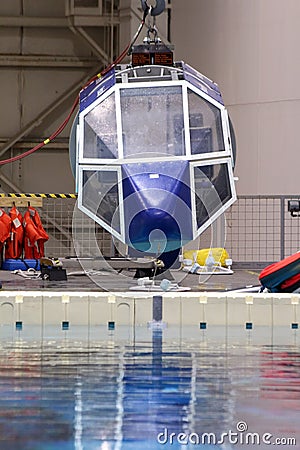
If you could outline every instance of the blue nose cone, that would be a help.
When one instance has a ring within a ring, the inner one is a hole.
[[[122,167],[123,173],[123,187],[124,209],[126,243],[130,246],[140,251],[159,254],[177,249],[181,247],[192,239],[191,196],[188,161],[165,161],[164,162],[127,164]]]
[[[136,214],[129,226],[129,239],[134,248],[140,251],[160,254],[163,252],[173,250],[181,246],[182,238],[179,225],[173,217],[168,213],[156,208],[150,208]]]

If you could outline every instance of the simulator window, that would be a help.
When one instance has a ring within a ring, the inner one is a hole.
[[[232,196],[229,173],[227,163],[203,165],[194,168],[194,175],[196,207],[197,226],[199,228],[208,220],[230,200]]]
[[[192,155],[223,151],[225,150],[221,117],[221,111],[216,107],[189,89],[188,90],[189,120],[191,147],[191,153]]]
[[[118,179],[118,175],[117,171],[109,170],[83,170],[83,191],[82,200],[83,206],[89,210],[90,212],[120,233],[119,197]]]
[[[112,94],[91,110],[84,118],[84,152],[83,154],[84,158],[105,159],[113,159],[117,158],[117,131],[116,118],[115,95]]]
[[[146,157],[181,156],[185,151],[183,142],[181,138],[182,128],[179,130],[180,138],[178,139],[177,130],[174,124],[178,118],[183,118],[183,112],[182,91],[181,86],[168,86],[164,87],[146,87],[127,89],[121,89],[121,103],[122,125],[124,152],[124,158]]]

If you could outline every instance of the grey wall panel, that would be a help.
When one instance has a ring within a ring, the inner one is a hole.
[[[0,15],[17,15],[21,13],[21,0],[2,0],[0,3]]]
[[[44,121],[31,132],[30,135],[36,138],[40,137],[42,140],[50,136],[54,132],[58,129],[58,128],[63,122],[69,113],[74,100],[75,100],[75,96],[72,96],[68,102],[64,103],[63,107],[59,108],[54,112]],[[72,118],[65,128],[63,132],[59,135],[57,139],[64,138],[68,140],[69,136],[72,123]]]
[[[14,28],[0,28],[0,54],[8,55],[11,54],[19,54],[20,52],[21,33],[20,29]]]
[[[75,71],[68,69],[60,70],[48,69],[38,70],[28,70],[24,71],[24,79],[22,95],[22,127],[39,115],[48,105],[56,100],[71,87],[75,83],[83,77],[84,71]],[[64,108],[53,114],[49,125],[49,120],[47,120],[30,133],[31,136],[45,136],[53,132],[60,124],[64,119],[68,108]],[[75,97],[75,95],[70,98],[71,102]]]
[[[65,11],[65,1],[63,0],[40,1],[34,0],[23,0],[24,6],[24,14],[30,16],[46,16],[55,17],[59,16],[64,15]]]
[[[63,193],[70,192],[74,192],[74,179],[70,169],[68,153],[63,151],[49,151],[45,148],[28,157],[23,159],[20,163],[16,163],[19,167],[18,169],[21,175],[19,179],[19,183],[21,188],[26,191],[35,193],[44,192],[58,192]]]
[[[0,93],[1,97],[0,120],[0,136],[6,138],[12,135],[19,129],[20,125],[20,108],[19,85],[20,87],[19,72],[16,70],[4,69],[0,69]]]
[[[24,30],[22,46],[24,54],[35,55],[58,55],[64,56],[68,55],[85,56],[90,56],[92,53],[88,46],[78,37],[76,37],[72,31],[68,29],[33,28],[29,28]]]
[[[1,168],[1,172],[13,183],[17,186],[20,192],[43,193],[73,193],[75,188],[74,185],[74,179],[70,169],[68,152],[61,150],[57,150],[49,149],[45,148],[19,161],[5,165]],[[3,192],[2,187],[3,182],[0,179],[0,192]],[[7,191],[12,192],[10,188]]]

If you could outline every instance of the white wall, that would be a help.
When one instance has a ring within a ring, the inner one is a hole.
[[[300,31],[299,23],[300,11],[300,0],[172,0],[172,40],[175,45],[175,56],[177,60],[184,60],[219,84],[236,131],[238,148],[236,174],[240,179],[237,186],[239,194],[298,194],[300,185],[299,176],[299,156],[298,158],[300,115],[300,60],[299,53]]]

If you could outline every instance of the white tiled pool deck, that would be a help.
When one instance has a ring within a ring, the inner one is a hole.
[[[0,293],[0,325],[18,324],[22,330],[28,325],[56,326],[62,327],[63,322],[67,330],[74,325],[93,326],[109,326],[116,327],[120,325],[139,326],[147,325],[153,318],[153,296],[162,296],[162,320],[165,326],[176,325],[195,325],[203,330],[213,326],[237,326],[250,330],[259,327],[286,327],[297,333],[300,321],[300,294],[273,294],[253,292],[243,293],[232,290],[252,285],[259,285],[258,277],[259,271],[245,270],[235,270],[233,275],[214,275],[203,279],[194,274],[187,274],[180,271],[172,271],[173,278],[179,285],[191,289],[185,292],[174,292],[141,291],[129,290],[133,287],[137,287],[137,279],[133,278],[134,273],[100,272],[92,276],[68,276],[67,281],[52,282],[41,280],[25,279],[8,271],[0,271],[0,279],[2,286]]]
[[[258,326],[267,326],[271,327],[282,326],[297,330],[300,319],[300,294],[273,294],[208,292],[162,292],[123,292],[47,291],[1,291],[0,293],[0,325],[21,322],[23,327],[32,324],[55,325],[60,326],[64,322],[68,322],[68,326],[77,325],[95,326],[106,325],[112,321],[116,327],[120,325],[138,326],[145,325],[153,319],[153,296],[162,295],[162,321],[167,325],[196,325],[204,329],[210,326],[241,326],[251,329]]]

